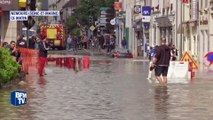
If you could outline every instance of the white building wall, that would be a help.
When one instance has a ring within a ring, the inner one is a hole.
[[[211,5],[210,2],[212,0],[199,0],[199,12],[200,10],[199,15],[199,24],[200,24],[199,29],[199,50],[198,48],[199,53],[200,69],[201,71],[205,69],[207,69],[207,68],[203,66],[204,58],[204,57],[208,52],[213,50],[213,35],[212,37],[213,33],[213,29],[212,27],[213,21],[211,13],[213,13],[213,10],[212,12],[211,7],[213,6],[213,2]],[[208,22],[208,24],[201,24],[203,20],[207,20]]]

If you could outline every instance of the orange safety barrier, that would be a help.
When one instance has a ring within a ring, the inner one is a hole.
[[[68,60],[69,58],[69,63],[68,67],[71,69],[72,67],[73,69],[75,65],[75,61],[74,57],[69,57]]]
[[[20,48],[20,50],[22,61],[22,71],[26,73],[32,72],[37,72],[38,62],[39,62],[38,60],[39,56],[38,58],[39,51],[37,50],[30,49],[24,48]],[[31,69],[30,71],[28,70],[32,68],[33,69],[35,70],[32,71]]]
[[[90,62],[90,57],[88,56],[84,56],[83,59],[83,67],[85,68],[89,68]]]
[[[38,73],[39,59],[39,50],[30,49],[24,48],[20,48],[21,55],[22,61],[22,71],[26,73]],[[75,64],[78,63],[78,66],[81,71],[83,67],[84,68],[88,69],[90,65],[90,57],[88,56],[84,56],[83,58],[79,58],[77,62],[74,57],[60,57],[54,58],[50,57],[46,60],[49,61],[54,61],[56,62],[56,66],[65,67],[69,68],[69,69],[73,68],[73,69],[75,68]]]
[[[195,77],[195,72],[192,66],[192,62],[189,62],[189,70],[191,73],[191,79]]]

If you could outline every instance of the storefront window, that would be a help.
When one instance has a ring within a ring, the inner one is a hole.
[[[169,29],[169,43],[174,44],[173,37],[173,30],[171,26]]]
[[[161,28],[161,38],[165,39],[166,37],[166,28]]]

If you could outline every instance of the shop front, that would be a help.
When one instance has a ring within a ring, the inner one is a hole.
[[[141,47],[142,43],[141,45],[143,38],[143,31],[141,17],[140,19],[136,19],[134,22],[133,29],[134,27],[134,34],[135,38],[134,47],[136,51],[135,52],[136,56],[142,56],[142,51]]]

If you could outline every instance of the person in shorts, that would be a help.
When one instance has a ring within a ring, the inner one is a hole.
[[[167,76],[170,60],[171,56],[170,51],[171,50],[167,44],[166,46],[166,42],[165,40],[161,40],[161,44],[156,51],[156,53],[154,57],[152,67],[155,67],[155,75],[157,79],[161,85],[166,85],[167,83]]]

